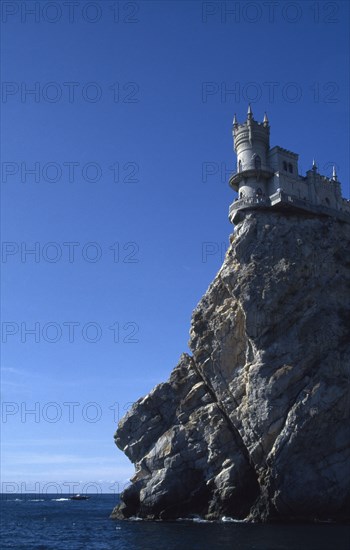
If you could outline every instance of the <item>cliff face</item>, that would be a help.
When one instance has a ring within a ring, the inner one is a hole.
[[[350,437],[349,418],[350,336],[350,226],[327,218],[306,218],[269,212],[248,215],[237,228],[223,265],[213,282],[193,313],[190,346],[193,356],[183,355],[166,383],[159,384],[149,395],[138,401],[121,421],[115,436],[116,443],[136,466],[136,472],[131,485],[122,495],[122,502],[113,512],[112,517],[174,518],[197,514],[213,519],[225,516],[263,520],[278,518],[285,520],[344,519],[350,510]]]

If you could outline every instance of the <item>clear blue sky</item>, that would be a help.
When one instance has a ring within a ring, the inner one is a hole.
[[[299,169],[304,174],[315,156],[320,172],[330,176],[332,163],[336,163],[344,195],[349,197],[349,10],[347,2],[276,2],[273,7],[261,2],[121,2],[106,1],[70,4],[42,1],[36,14],[27,13],[33,2],[2,2],[2,291],[2,380],[3,482],[31,489],[38,483],[52,483],[64,489],[63,482],[95,483],[105,491],[121,488],[134,469],[113,443],[117,417],[134,401],[165,380],[187,346],[191,312],[217,272],[232,229],[227,219],[229,205],[234,197],[226,182],[234,167],[231,128],[233,114],[244,120],[249,99],[257,120],[267,111],[271,126],[271,145],[277,144],[300,154]],[[24,252],[36,246],[36,256]],[[36,167],[36,176],[25,171]],[[236,15],[228,12],[235,3]],[[25,332],[36,327],[36,335]]]

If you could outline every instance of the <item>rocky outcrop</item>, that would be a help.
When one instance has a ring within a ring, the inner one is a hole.
[[[236,228],[222,268],[193,313],[190,344],[192,356],[183,355],[167,382],[160,384],[148,395],[138,401],[121,421],[115,436],[116,443],[135,465],[136,471],[131,484],[123,493],[121,503],[113,512],[112,517],[123,518],[133,517],[170,519],[197,514],[212,520],[225,516],[255,520],[344,520],[350,512],[350,436],[349,419],[350,325],[350,225],[329,218],[305,217],[266,211],[248,215]]]

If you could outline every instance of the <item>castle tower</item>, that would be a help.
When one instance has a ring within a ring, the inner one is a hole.
[[[237,156],[237,172],[230,180],[230,185],[238,192],[240,197],[248,198],[267,194],[266,180],[271,178],[272,173],[268,163],[268,157],[270,138],[270,128],[266,113],[263,122],[258,122],[254,120],[251,106],[249,105],[247,116],[247,120],[241,124],[238,123],[235,115],[233,121],[233,130],[234,146]]]

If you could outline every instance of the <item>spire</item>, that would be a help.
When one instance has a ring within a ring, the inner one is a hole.
[[[237,118],[236,119],[236,114],[235,112],[233,119],[233,124],[234,126],[238,125]]]
[[[315,159],[313,159],[312,165],[312,169],[315,173],[317,171],[317,167]]]
[[[248,111],[247,116],[248,114],[248,119],[252,119],[253,117],[252,109],[251,108],[251,104],[249,103],[248,107]]]
[[[263,123],[265,127],[268,126],[269,122],[268,119],[267,114],[265,111],[264,116]]]
[[[333,181],[337,181],[338,178],[337,177],[336,169],[335,165],[333,165],[332,178]]]

